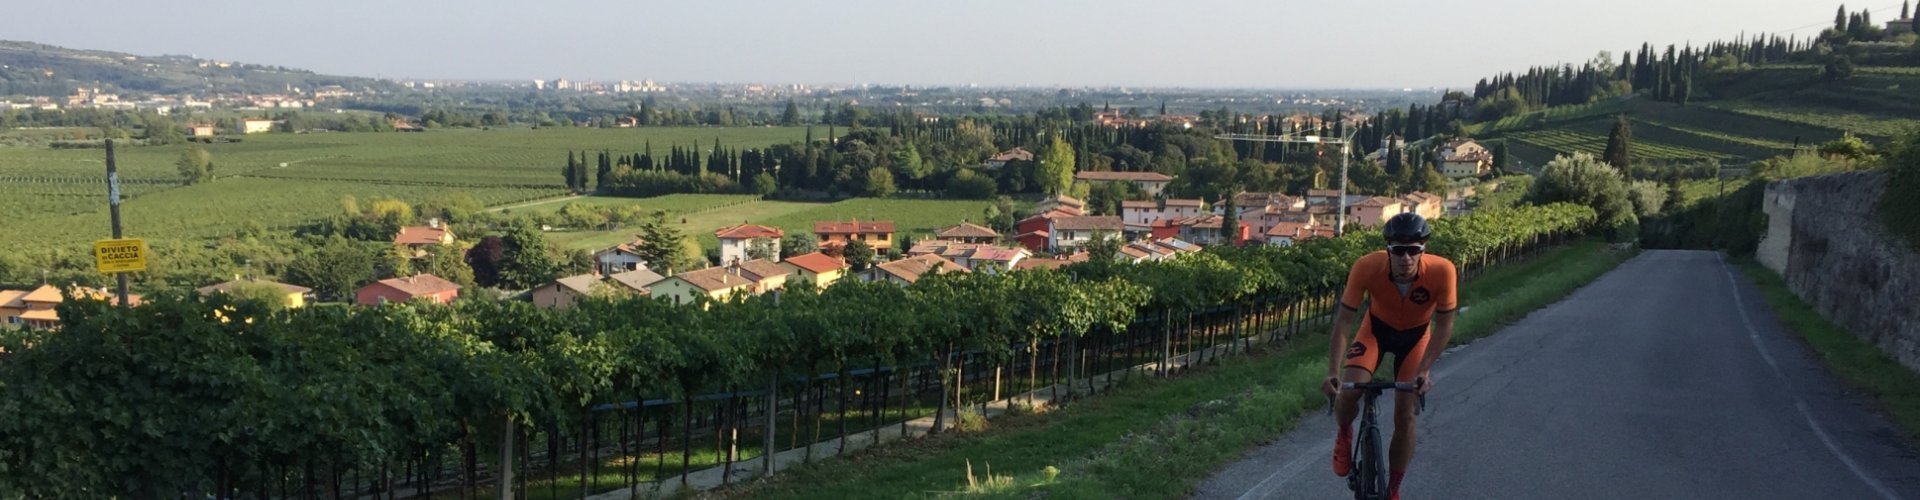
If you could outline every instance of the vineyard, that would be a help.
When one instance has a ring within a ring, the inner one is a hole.
[[[811,232],[815,221],[860,219],[894,221],[898,236],[932,233],[936,229],[957,224],[964,220],[980,221],[984,210],[990,203],[983,200],[935,200],[859,198],[830,203],[771,201],[742,195],[678,194],[648,198],[587,197],[579,200],[536,205],[515,210],[542,213],[557,211],[568,203],[582,203],[619,208],[636,207],[645,214],[662,209],[671,215],[669,221],[685,234],[692,236],[704,248],[718,248],[718,241],[712,233],[719,228],[748,222],[781,228],[790,234]],[[607,231],[562,231],[551,233],[550,240],[567,248],[595,250],[630,241],[634,237],[632,228]]]
[[[1237,352],[1250,341],[1288,339],[1334,308],[1332,295],[1353,259],[1378,247],[1377,234],[1357,232],[1289,247],[1220,248],[1170,261],[1134,265],[1093,261],[1058,271],[933,275],[907,287],[845,279],[822,292],[799,290],[686,307],[642,298],[595,298],[567,311],[542,310],[524,302],[469,301],[452,306],[321,307],[275,312],[257,304],[161,292],[131,311],[81,299],[62,305],[63,331],[0,331],[0,414],[0,497],[73,490],[123,497],[467,495],[513,469],[517,494],[569,499],[616,488],[655,488],[701,466],[722,465],[729,480],[742,461],[832,438],[931,413],[937,430],[953,426],[954,408],[973,408],[1000,393],[1051,386],[1069,399],[1090,396],[1093,375],[1185,355],[1198,362]],[[1589,208],[1557,203],[1439,220],[1431,251],[1460,263],[1463,276],[1582,234],[1595,220]]]
[[[1562,129],[1512,133],[1505,136],[1510,140],[1526,143],[1565,154],[1584,152],[1599,155],[1605,151],[1606,135]],[[1732,159],[1732,155],[1688,147],[1637,139],[1633,144],[1633,151],[1637,159],[1664,160]]]
[[[557,129],[437,130],[419,134],[368,133],[258,134],[236,142],[201,145],[213,156],[214,181],[184,187],[174,163],[186,146],[130,146],[115,149],[125,203],[126,226],[129,235],[187,240],[226,235],[246,223],[272,228],[288,227],[338,213],[343,195],[363,200],[390,198],[414,202],[457,192],[470,194],[489,207],[563,195],[560,166],[569,150],[637,152],[651,144],[659,154],[672,145],[711,147],[716,138],[727,147],[759,147],[804,139],[807,129],[790,127],[728,128],[689,127],[633,129]],[[40,147],[0,147],[0,209],[8,210],[11,228],[37,237],[0,242],[0,250],[49,248],[74,249],[107,233],[104,149],[55,149]],[[14,132],[23,137],[61,136],[90,133],[86,128]]]

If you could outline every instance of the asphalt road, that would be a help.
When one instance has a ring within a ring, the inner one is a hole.
[[[1403,499],[1551,498],[1920,499],[1920,457],[1885,417],[1874,412],[1863,395],[1851,394],[1821,366],[1814,353],[1777,322],[1755,287],[1729,262],[1710,252],[1647,251],[1558,303],[1538,311],[1493,336],[1452,350],[1435,365],[1436,386],[1419,424],[1419,447],[1403,487]],[[1222,469],[1197,488],[1196,499],[1353,498],[1344,481],[1330,472],[1333,418],[1316,411],[1291,432]],[[1383,397],[1382,425],[1391,428],[1390,399]]]

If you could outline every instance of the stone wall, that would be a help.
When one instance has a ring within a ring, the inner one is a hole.
[[[1920,253],[1905,245],[1879,222],[1876,206],[1887,181],[1885,172],[1858,172],[1779,181],[1768,185],[1762,207],[1769,216],[1768,232],[1758,247],[1756,258],[1783,276],[1792,291],[1833,323],[1880,348],[1903,365],[1920,372],[1920,299]]]

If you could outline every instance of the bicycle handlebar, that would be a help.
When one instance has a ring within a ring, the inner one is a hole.
[[[1394,390],[1411,392],[1418,390],[1419,384],[1407,382],[1367,382],[1363,383],[1343,382],[1338,385],[1343,390],[1352,390],[1356,389],[1374,391]],[[1425,395],[1421,393],[1418,397],[1418,405],[1416,409],[1416,414],[1424,413],[1425,401]],[[1327,413],[1331,414],[1333,398],[1329,398]]]

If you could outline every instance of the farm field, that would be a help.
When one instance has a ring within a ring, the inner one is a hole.
[[[957,224],[964,220],[978,221],[989,202],[984,200],[853,199],[830,203],[814,203],[760,200],[736,195],[670,195],[650,198],[585,197],[577,201],[606,206],[641,206],[651,210],[667,210],[670,214],[669,221],[684,233],[694,237],[706,249],[717,248],[718,243],[712,232],[722,227],[747,222],[778,227],[790,233],[811,231],[814,221],[859,219],[895,221],[898,235],[928,236],[936,229]],[[547,234],[549,239],[569,249],[597,250],[632,240],[638,228],[628,227],[609,231],[558,231]],[[553,203],[524,208],[532,210],[557,210],[564,203]]]
[[[569,150],[639,152],[650,143],[660,155],[673,145],[710,147],[716,137],[727,147],[760,147],[804,139],[804,127],[687,128],[435,130],[423,133],[348,133],[262,134],[245,137],[241,142],[203,145],[213,157],[215,179],[198,185],[182,186],[173,163],[186,145],[116,147],[128,235],[188,239],[229,235],[249,221],[268,228],[288,227],[333,214],[346,194],[363,201],[387,197],[412,202],[463,191],[489,206],[508,205],[564,195],[559,166]],[[8,229],[36,237],[0,242],[0,249],[79,245],[105,235],[108,225],[103,149],[57,149],[36,147],[0,147],[0,207],[13,217]],[[11,131],[16,134],[57,134],[86,130]]]
[[[1607,135],[1566,129],[1551,129],[1547,130],[1512,133],[1505,136],[1511,140],[1523,142],[1562,153],[1583,152],[1599,155],[1605,150]],[[1727,154],[1646,140],[1636,137],[1632,147],[1636,159],[1667,160],[1710,159],[1729,159],[1733,157]]]

